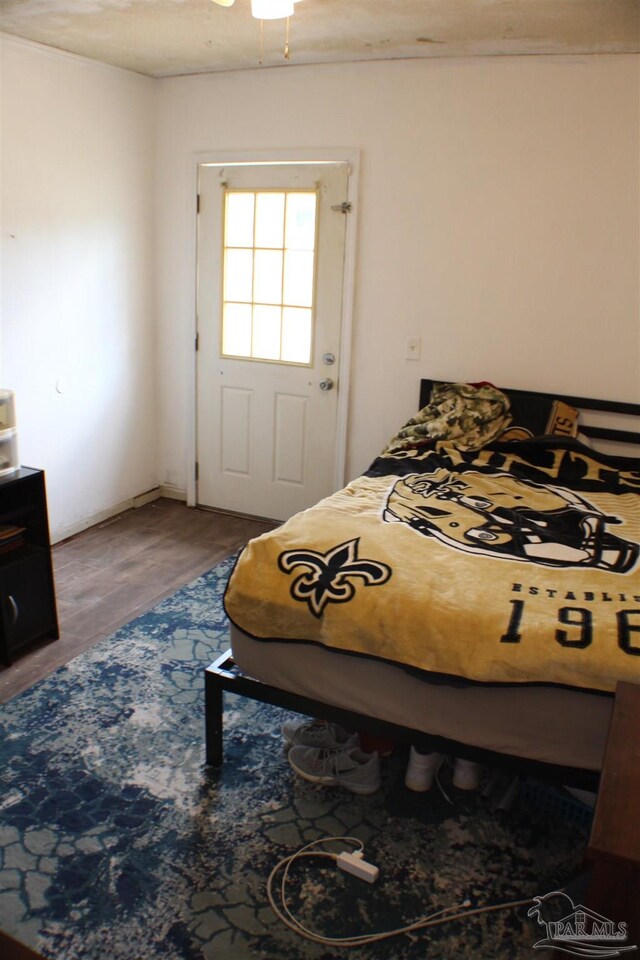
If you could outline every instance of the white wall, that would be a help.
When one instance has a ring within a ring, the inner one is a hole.
[[[416,406],[419,376],[491,380],[509,385],[637,400],[640,378],[639,236],[639,57],[633,56],[432,60],[296,67],[154,81],[6,37],[1,43],[2,303],[0,384],[17,391],[21,461],[46,468],[53,536],[70,533],[158,483],[185,490],[193,419],[192,394],[194,276],[194,154],[210,151],[358,148],[362,154],[347,474],[357,474]],[[407,335],[422,336],[421,361],[403,359]]]
[[[185,487],[192,408],[189,375],[193,361],[194,207],[193,155],[205,151],[349,147],[361,149],[358,252],[347,473],[358,474],[417,404],[419,376],[470,380],[487,379],[506,385],[637,401],[640,386],[639,226],[639,57],[597,56],[582,58],[496,58],[385,62],[279,69],[161,80],[158,136],[158,308],[161,382],[171,386],[161,405],[160,478],[178,487]],[[407,335],[422,336],[422,359],[418,362],[403,359]]]
[[[16,390],[20,461],[46,470],[51,530],[55,539],[73,532],[157,483],[155,393],[155,337],[153,307],[153,191],[155,92],[153,80],[5,37],[1,44],[2,203],[2,348],[1,385]]]

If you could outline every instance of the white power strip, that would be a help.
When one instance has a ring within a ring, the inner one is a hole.
[[[379,874],[379,868],[363,859],[363,850],[358,850],[353,852],[344,851],[339,854],[337,858],[337,866],[344,871],[352,874],[370,883],[374,883]]]

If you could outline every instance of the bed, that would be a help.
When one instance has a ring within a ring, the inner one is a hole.
[[[602,763],[616,685],[620,681],[640,682],[640,461],[635,456],[640,405],[493,388],[490,384],[458,385],[422,380],[418,415],[402,428],[364,475],[324,501],[246,546],[231,576],[224,603],[230,620],[231,648],[205,670],[206,760],[218,766],[223,758],[223,692],[229,691],[339,723],[351,729],[589,789],[595,788]]]

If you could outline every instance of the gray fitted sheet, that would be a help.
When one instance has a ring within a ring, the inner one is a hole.
[[[538,761],[591,770],[601,769],[614,697],[583,691],[550,686],[450,686],[429,681],[407,673],[403,668],[388,663],[333,651],[311,644],[254,640],[231,625],[231,643],[235,663],[248,675],[279,688],[334,705],[474,746]]]

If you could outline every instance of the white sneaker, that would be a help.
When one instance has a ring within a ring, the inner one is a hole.
[[[442,754],[435,752],[427,754],[419,753],[412,745],[405,775],[405,786],[409,789],[416,792],[427,792],[431,787],[435,776],[443,758]]]
[[[453,780],[453,785],[458,788],[464,790],[475,790],[479,785],[482,772],[482,768],[480,764],[470,761],[462,759],[456,759],[454,763]]]
[[[366,754],[356,747],[330,750],[294,744],[288,754],[289,763],[297,774],[308,781],[325,785],[335,785],[343,787],[357,794],[371,794],[380,788],[380,769],[378,753]]]
[[[320,720],[302,721],[294,720],[284,722],[281,726],[282,734],[288,746],[300,745],[315,747],[322,747],[328,749],[355,747],[359,746],[357,734],[350,734],[339,725]]]

